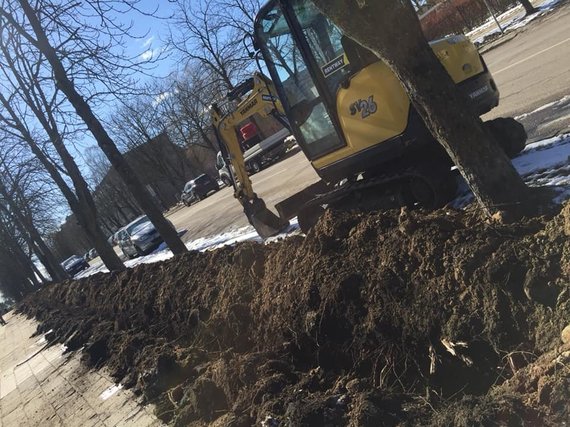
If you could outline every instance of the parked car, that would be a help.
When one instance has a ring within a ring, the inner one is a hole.
[[[232,178],[231,176],[228,168],[221,152],[217,152],[216,163],[216,167],[218,171],[219,179],[227,186],[231,186],[232,184]]]
[[[91,266],[88,263],[83,257],[77,255],[73,255],[61,263],[61,265],[68,274],[72,277]]]
[[[146,215],[136,219],[118,231],[118,238],[117,242],[122,251],[129,259],[149,253],[161,244],[163,239]],[[173,224],[169,221],[168,221],[173,228],[174,228]]]
[[[94,249],[96,248],[92,248],[84,254],[83,258],[87,261],[91,260],[97,257],[98,255],[96,250]]]
[[[187,182],[182,193],[181,198],[182,202],[187,206],[190,206],[194,201],[198,201],[204,199],[211,192],[219,191],[220,187],[217,181],[213,179],[207,174],[203,174],[188,182]]]
[[[109,244],[113,247],[117,245],[118,243],[118,238],[119,232],[123,229],[121,228],[110,235],[107,240]]]

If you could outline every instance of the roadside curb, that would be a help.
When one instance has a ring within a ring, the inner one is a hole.
[[[496,48],[508,42],[516,37],[519,33],[518,31],[515,31],[508,33],[497,39],[485,45],[479,49],[480,54],[484,54],[495,49]]]
[[[487,43],[484,43],[478,47],[480,53],[483,54],[488,52],[506,43],[516,37],[519,33],[528,29],[526,25],[522,27],[510,30],[507,27],[505,34]],[[570,0],[560,0],[559,2],[536,19],[529,23],[528,25],[539,24],[543,20],[554,12],[570,4]]]
[[[182,202],[178,202],[178,203],[164,213],[165,216],[168,216],[174,213],[179,211],[185,207],[183,203]]]

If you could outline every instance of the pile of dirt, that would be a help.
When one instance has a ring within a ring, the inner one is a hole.
[[[348,213],[328,212],[306,237],[294,237],[268,245],[245,243],[205,253],[194,252],[157,264],[143,265],[124,272],[52,285],[26,299],[19,310],[40,320],[39,334],[52,328],[56,338],[71,350],[82,349],[85,362],[96,368],[107,366],[115,379],[156,404],[159,417],[176,425],[259,426],[326,426],[531,424],[558,425],[569,420],[570,346],[561,342],[561,333],[570,320],[570,204],[559,213],[510,225],[485,222],[476,213],[445,210],[432,213],[410,212]]]

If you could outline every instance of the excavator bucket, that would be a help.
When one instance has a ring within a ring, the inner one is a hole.
[[[280,217],[288,220],[298,215],[304,206],[320,195],[330,191],[325,182],[320,180],[311,185],[283,200],[276,204],[275,207]]]
[[[276,215],[267,208],[263,200],[259,198],[255,198],[255,199],[243,202],[244,211],[250,223],[255,229],[260,236],[264,239],[275,235],[283,231],[288,227],[289,223],[287,220],[284,220]]]

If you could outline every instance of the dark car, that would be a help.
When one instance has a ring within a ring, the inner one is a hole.
[[[187,206],[190,206],[194,201],[198,201],[204,199],[210,192],[214,192],[219,191],[220,187],[217,181],[213,179],[207,174],[202,174],[187,183],[184,188],[181,198],[182,202]]]
[[[150,221],[147,216],[141,216],[133,221],[118,232],[118,239],[117,243],[127,258],[132,258],[149,253],[157,247],[164,241],[154,226]],[[173,224],[169,221],[170,225],[174,228]]]
[[[72,277],[91,266],[88,263],[83,257],[77,255],[73,255],[61,263],[61,265],[68,274]]]

